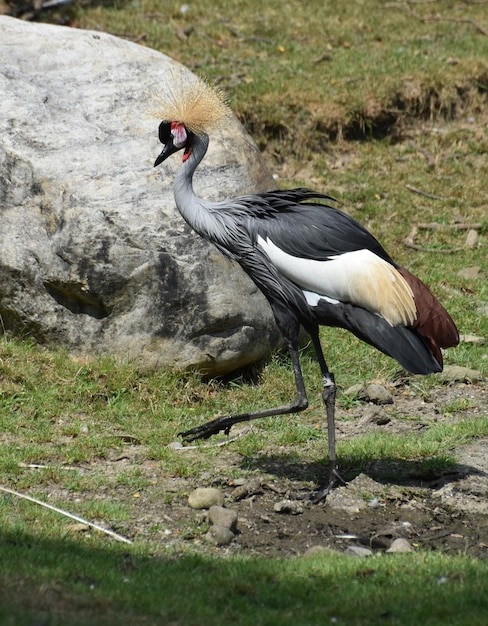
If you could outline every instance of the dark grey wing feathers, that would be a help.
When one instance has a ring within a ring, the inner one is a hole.
[[[226,203],[226,212],[234,216],[243,227],[244,223],[255,245],[259,236],[265,239],[269,237],[279,248],[294,256],[318,260],[326,260],[332,256],[362,249],[368,249],[389,262],[394,264],[391,258],[372,235],[349,215],[329,204],[323,204],[317,201],[333,201],[332,197],[305,189],[294,189],[283,191],[275,191],[236,198],[230,207]]]

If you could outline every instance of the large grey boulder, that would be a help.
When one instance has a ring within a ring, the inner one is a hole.
[[[162,364],[199,368],[212,373],[226,372],[264,357],[279,339],[267,301],[243,272],[190,230],[174,207],[172,183],[180,159],[174,158],[155,170],[152,165],[161,148],[157,136],[159,120],[152,117],[153,95],[163,90],[174,61],[159,52],[101,33],[26,22],[0,16],[0,329],[28,333],[41,342],[66,346],[72,351],[85,354],[106,353],[139,361],[149,368]],[[200,195],[214,200],[275,187],[256,147],[236,119],[211,138],[210,151],[196,174],[195,187]]]

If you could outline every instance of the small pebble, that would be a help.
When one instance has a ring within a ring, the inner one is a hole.
[[[205,539],[209,542],[217,546],[222,546],[229,545],[235,537],[234,533],[227,528],[219,525],[212,525],[209,530],[205,536]]]
[[[469,229],[467,233],[465,241],[465,246],[471,249],[473,249],[478,244],[479,236],[477,231],[473,229]]]
[[[196,488],[189,496],[188,501],[189,506],[194,509],[210,509],[211,506],[215,505],[222,506],[224,501],[224,496],[218,489],[210,487],[206,488]]]
[[[385,425],[391,422],[391,418],[380,408],[377,406],[369,405],[365,407],[360,423],[369,424],[369,423],[374,424],[381,426]]]
[[[274,504],[273,510],[278,513],[295,515],[303,513],[303,508],[299,502],[291,500],[283,500]]]
[[[445,365],[443,371],[437,375],[439,379],[444,382],[466,382],[468,383],[479,382],[483,380],[483,374],[479,371],[461,366],[451,365]]]
[[[208,520],[210,524],[225,527],[235,534],[237,527],[238,516],[236,512],[230,509],[225,508],[221,506],[214,505],[210,507],[208,514]]]
[[[326,502],[328,508],[344,511],[350,514],[354,514],[369,507],[367,501],[361,496],[346,487],[340,487],[335,489],[328,494]]]
[[[467,267],[462,269],[457,272],[457,276],[461,278],[469,280],[472,279],[478,278],[481,272],[481,268],[478,266],[470,266],[472,267]]]
[[[352,556],[363,557],[372,556],[373,554],[372,550],[369,549],[362,546],[350,546],[346,549],[346,553]]]
[[[460,337],[460,341],[464,343],[466,343],[478,345],[484,345],[486,340],[485,337],[478,336],[469,334],[461,334]]]
[[[400,553],[413,552],[414,550],[412,546],[409,541],[404,538],[398,538],[393,541],[391,545],[386,551],[388,553]]]
[[[360,383],[357,383],[346,389],[342,394],[348,396],[353,397],[357,396],[356,397],[364,390],[364,386]]]
[[[362,390],[358,394],[358,399],[367,401],[372,402],[375,404],[383,405],[386,404],[393,404],[393,396],[386,388],[381,385],[374,383],[370,383]]]
[[[318,545],[314,545],[307,549],[303,554],[304,557],[313,557],[318,555],[327,556],[334,554],[337,554],[337,551],[327,547]]]
[[[184,447],[182,443],[178,441],[175,441],[168,444],[167,447],[171,449],[176,450],[180,449]]]
[[[231,496],[233,500],[237,501],[251,496],[259,493],[263,493],[261,481],[257,480],[251,480],[236,486],[236,488],[232,491]]]
[[[229,483],[235,487],[241,486],[244,485],[250,481],[247,478],[243,477],[239,477],[234,479]]]

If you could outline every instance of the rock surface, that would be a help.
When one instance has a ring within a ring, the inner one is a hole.
[[[226,372],[264,357],[279,339],[268,303],[245,274],[189,229],[175,208],[172,189],[173,178],[180,161],[175,157],[156,170],[152,167],[161,147],[157,138],[158,121],[150,112],[156,106],[153,95],[164,88],[171,69],[178,65],[164,54],[106,34],[22,21],[0,15],[0,224],[0,322],[7,331],[26,332],[41,342],[67,346],[71,351],[84,354],[105,353],[136,360],[148,368],[168,363],[180,367],[196,367],[212,373]],[[201,196],[214,200],[275,187],[256,147],[236,120],[211,137],[209,153],[195,176],[195,188]]]
[[[214,505],[210,507],[208,514],[208,519],[210,524],[226,528],[236,534],[237,529],[237,525],[238,519],[237,513],[233,510],[224,507],[222,506]]]
[[[216,525],[212,525],[209,529],[205,537],[208,542],[220,547],[221,546],[225,546],[231,543],[235,536],[233,532],[224,526]]]
[[[189,506],[193,509],[209,509],[213,506],[217,506],[221,507],[223,505],[224,499],[222,492],[215,488],[209,487],[199,487],[190,493],[188,500]]]
[[[402,553],[413,552],[414,550],[410,542],[404,538],[399,537],[393,540],[392,544],[386,551],[386,553]]]
[[[390,392],[386,388],[381,385],[374,383],[370,383],[363,389],[358,393],[358,399],[380,405],[389,404],[393,404],[393,398]]]

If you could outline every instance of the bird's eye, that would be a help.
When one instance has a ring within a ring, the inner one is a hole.
[[[164,121],[160,123],[159,128],[159,139],[161,143],[165,145],[170,141],[171,135],[171,123],[169,122]]]

